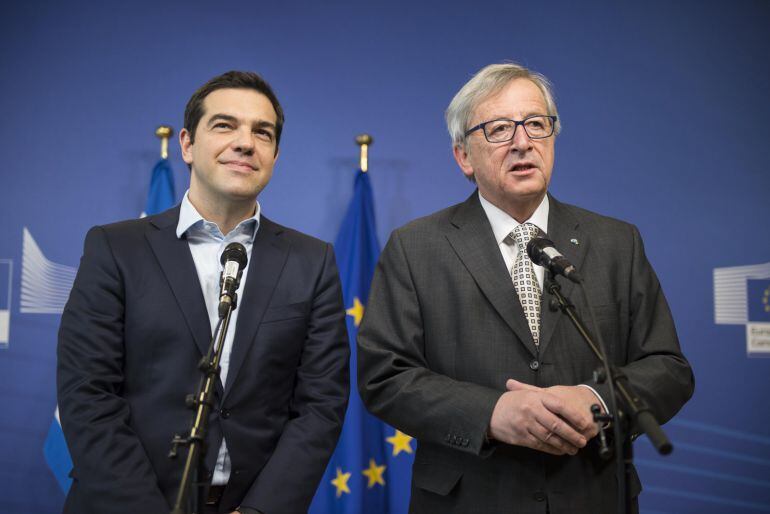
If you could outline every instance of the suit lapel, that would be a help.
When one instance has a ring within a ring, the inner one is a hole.
[[[229,370],[223,400],[230,392],[248,352],[254,342],[258,328],[272,296],[288,257],[290,246],[280,235],[283,229],[263,216],[253,244],[246,283],[239,297],[237,327],[231,327],[235,332]]]
[[[183,238],[177,238],[176,231],[179,215],[179,206],[153,217],[150,221],[157,229],[149,231],[146,236],[154,254],[157,259],[183,314],[194,341],[203,356],[207,353],[211,336],[211,331],[208,314],[192,256],[187,240]]]
[[[491,226],[478,198],[477,190],[461,205],[452,220],[453,229],[448,232],[447,237],[450,244],[484,294],[506,323],[532,354],[536,356],[536,348],[522,309],[492,230]]]
[[[589,242],[585,234],[579,227],[579,220],[568,209],[549,194],[549,203],[548,238],[554,242],[555,247],[580,271],[586,254]],[[560,310],[551,311],[549,304],[552,297],[546,289],[543,295],[541,306],[541,331],[540,352],[541,356],[546,349],[558,324],[563,316]],[[561,276],[557,281],[561,286],[561,292],[568,297],[572,292],[575,284]]]

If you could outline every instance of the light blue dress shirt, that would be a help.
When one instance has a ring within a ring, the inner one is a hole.
[[[250,263],[254,238],[259,227],[260,217],[260,206],[257,201],[254,216],[242,221],[225,236],[216,223],[204,219],[188,199],[189,189],[185,194],[181,204],[179,220],[176,231],[177,238],[186,237],[194,262],[208,313],[212,335],[218,322],[218,308],[220,288],[219,281],[223,267],[220,261],[221,255],[227,245],[234,242],[241,243],[245,248]],[[220,363],[221,367],[220,380],[222,384],[226,385],[234,336],[240,309],[236,308],[232,313],[222,352]],[[213,485],[223,485],[227,483],[231,470],[231,464],[225,440],[223,437],[212,478]],[[248,270],[248,266],[243,271],[237,294],[240,302],[243,296]]]

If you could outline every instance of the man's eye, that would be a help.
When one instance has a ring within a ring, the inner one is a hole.
[[[273,133],[269,130],[265,129],[257,129],[255,132],[257,136],[263,139],[268,141],[272,141],[274,137]]]
[[[213,127],[215,129],[230,129],[231,127],[231,125],[225,122],[218,122],[220,123],[216,123]]]
[[[490,133],[494,134],[497,133],[501,133],[505,132],[510,129],[511,124],[503,123],[499,123],[501,124],[496,124],[491,126],[490,129]]]

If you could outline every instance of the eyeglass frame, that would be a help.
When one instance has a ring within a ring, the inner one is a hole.
[[[553,136],[555,132],[558,117],[554,115],[533,114],[519,121],[507,118],[497,118],[483,122],[469,129],[464,134],[465,138],[474,132],[481,129],[487,142],[492,144],[503,143],[513,140],[518,126],[522,126],[525,133],[530,139],[545,139]],[[485,129],[485,126],[496,121],[508,121],[514,123],[514,129],[511,138],[501,141],[490,141]],[[544,117],[552,120],[552,130],[550,134],[546,136],[532,137],[527,130],[525,124],[527,121],[536,117]]]

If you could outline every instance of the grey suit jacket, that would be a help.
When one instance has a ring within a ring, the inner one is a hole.
[[[543,387],[589,383],[598,361],[563,314],[549,310],[547,293],[542,306],[540,347],[535,345],[488,220],[475,192],[468,200],[394,231],[379,260],[358,339],[359,391],[370,412],[419,440],[413,472],[411,511],[429,513],[495,513],[499,512],[569,514],[614,512],[617,490],[614,465],[599,459],[593,442],[574,456],[552,456],[523,447],[488,442],[486,436],[493,409],[509,378]],[[676,413],[693,393],[693,374],[679,347],[674,324],[657,278],[645,256],[639,233],[634,226],[561,203],[550,197],[549,236],[586,279],[587,292],[611,360],[622,369],[661,423]],[[562,286],[586,320],[590,319],[581,297],[571,283]],[[631,495],[637,495],[641,486],[634,474]],[[605,398],[610,398],[604,386],[591,385]]]

